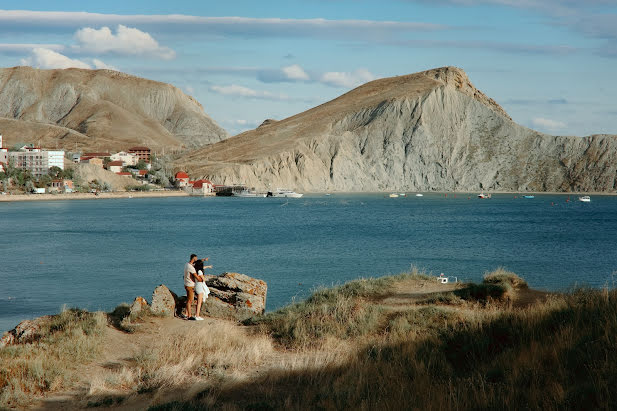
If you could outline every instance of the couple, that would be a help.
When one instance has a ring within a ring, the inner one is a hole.
[[[199,316],[203,300],[208,297],[210,291],[206,285],[203,270],[207,268],[212,268],[212,265],[204,266],[204,261],[208,261],[208,257],[199,260],[195,254],[191,254],[189,262],[185,264],[184,273],[184,285],[187,293],[186,312],[186,317],[183,313],[179,316],[185,319],[201,321],[203,318]],[[195,294],[197,294],[197,304],[195,316],[192,316],[191,309]]]

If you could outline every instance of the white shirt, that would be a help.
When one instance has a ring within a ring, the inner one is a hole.
[[[196,273],[195,269],[192,264],[191,265],[188,261],[185,265],[184,270],[184,285],[188,287],[194,287],[195,285],[191,277],[191,274],[195,274]]]

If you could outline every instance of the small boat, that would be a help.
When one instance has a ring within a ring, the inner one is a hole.
[[[590,196],[581,196],[583,197],[578,197],[578,200],[582,202],[591,202],[591,200]]]
[[[396,193],[392,193],[388,196],[391,198],[397,198],[400,196]]]
[[[523,198],[528,199],[533,199],[536,197],[533,195],[524,195]]]
[[[489,199],[491,198],[491,194],[490,193],[488,194],[483,193],[485,192],[481,192],[477,197],[481,199]]]
[[[296,193],[295,191],[288,189],[281,188],[277,188],[277,190],[270,193],[269,192],[267,196],[275,197],[292,198],[300,198],[304,195],[301,193]]]
[[[419,197],[423,197],[423,194],[419,193],[418,193],[414,196]]]

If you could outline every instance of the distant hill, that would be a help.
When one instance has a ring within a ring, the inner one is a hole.
[[[280,121],[268,121],[257,128],[187,154],[176,160],[176,167],[185,169],[196,177],[206,177],[217,183],[242,183],[257,187],[288,187],[306,191],[387,191],[392,190],[427,191],[431,190],[576,191],[615,191],[617,187],[617,136],[597,135],[587,137],[551,136],[517,125],[498,104],[474,87],[463,70],[453,67],[444,67],[414,74],[372,81],[320,106]]]
[[[197,147],[217,142],[228,137],[227,133],[208,116],[198,102],[172,85],[145,79],[110,70],[88,70],[75,68],[60,70],[41,70],[28,67],[0,68],[0,132],[4,137],[6,146],[21,142],[41,143],[44,147],[56,147],[68,149],[107,150],[126,149],[134,145],[145,145],[155,149],[180,149],[184,147]]]

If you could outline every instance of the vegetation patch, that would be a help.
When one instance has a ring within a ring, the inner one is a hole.
[[[31,397],[62,388],[68,383],[76,380],[79,365],[91,360],[100,351],[103,334],[107,321],[104,313],[99,312],[91,313],[77,309],[68,309],[50,319],[47,323],[43,324],[38,332],[40,338],[31,343],[6,346],[0,350],[0,403],[0,407],[22,407],[33,401]]]

